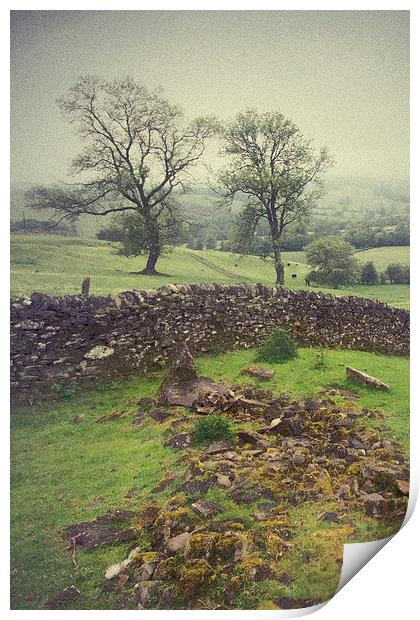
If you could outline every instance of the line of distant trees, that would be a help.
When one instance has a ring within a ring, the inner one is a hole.
[[[410,284],[410,269],[408,265],[397,263],[390,263],[384,271],[380,273],[372,260],[360,265],[355,255],[355,248],[345,240],[336,236],[328,236],[311,242],[305,249],[306,259],[312,269],[305,278],[306,284],[330,285],[334,287],[354,283],[360,283],[368,285],[381,284]]]
[[[78,236],[75,222],[69,221],[64,221],[58,224],[52,225],[50,221],[46,220],[38,220],[30,218],[28,219],[25,218],[11,223],[10,229],[12,233],[25,234],[51,234],[67,236]]]

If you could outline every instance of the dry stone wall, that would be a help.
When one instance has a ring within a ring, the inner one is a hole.
[[[35,293],[28,299],[13,300],[11,304],[12,394],[25,398],[29,392],[40,393],[47,388],[69,382],[123,377],[136,373],[161,368],[179,341],[186,341],[192,353],[197,354],[208,352],[219,346],[233,349],[258,345],[277,325],[286,328],[300,345],[351,348],[387,354],[405,355],[409,354],[409,312],[376,301],[353,297],[337,297],[319,292],[293,291],[282,287],[273,289],[262,285],[169,285],[156,290],[124,292],[116,296],[100,297],[65,296],[61,298]]]

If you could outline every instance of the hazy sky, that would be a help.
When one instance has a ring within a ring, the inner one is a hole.
[[[167,98],[183,106],[190,116],[211,113],[227,119],[244,107],[255,107],[261,110],[279,110],[296,122],[306,136],[314,138],[316,144],[328,146],[336,160],[335,174],[399,178],[408,176],[409,136],[409,13],[405,11],[173,11],[14,11],[12,15],[11,37],[12,83],[12,180],[14,184],[43,183],[63,179],[79,146],[73,131],[62,118],[55,101],[81,74],[98,74],[110,78],[130,75],[150,87],[163,86]]]

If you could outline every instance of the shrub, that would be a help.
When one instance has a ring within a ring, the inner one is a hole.
[[[362,284],[366,284],[371,285],[378,283],[378,274],[374,264],[372,261],[370,261],[362,265],[361,276],[361,280]]]
[[[226,417],[218,415],[209,415],[196,421],[191,432],[192,440],[194,444],[207,444],[221,440],[234,440],[235,434],[231,422]]]
[[[404,265],[397,263],[389,264],[385,272],[386,275],[392,284],[410,284],[410,269],[408,265]]]
[[[308,263],[314,268],[315,274],[312,272],[310,279],[320,284],[331,284],[335,287],[345,284],[358,281],[360,273],[360,266],[354,255],[354,247],[340,237],[328,236],[313,241],[305,247],[305,251]]]
[[[215,237],[212,235],[208,235],[205,241],[205,245],[206,249],[215,249],[217,245],[217,241]]]
[[[272,333],[262,345],[257,352],[256,361],[261,361],[275,363],[282,363],[297,356],[297,347],[289,335],[283,329],[279,328]]]
[[[320,349],[316,354],[315,359],[314,366],[313,364],[314,369],[325,371],[327,368],[327,366],[326,353],[324,349]]]
[[[210,344],[208,348],[208,352],[209,354],[214,356],[218,356],[222,354],[226,351],[226,348],[222,343],[218,342],[214,342]]]

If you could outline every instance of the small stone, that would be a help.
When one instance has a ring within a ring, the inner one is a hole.
[[[364,503],[366,515],[370,516],[384,518],[391,518],[404,515],[405,507],[399,503],[403,499],[401,498],[397,501],[392,498],[387,498],[377,493],[372,493],[362,497]]]
[[[356,437],[351,437],[349,441],[350,444],[352,448],[359,449],[364,449],[365,447],[365,445]]]
[[[166,546],[167,550],[173,553],[183,553],[188,544],[191,538],[192,534],[189,532],[184,532],[167,541]]]
[[[72,420],[74,424],[79,424],[83,421],[84,417],[83,415],[76,415]]]
[[[284,610],[288,610],[305,608],[314,606],[320,604],[322,601],[319,599],[307,599],[295,598],[284,596],[279,598],[274,601],[278,608]]]
[[[174,601],[176,597],[177,593],[177,588],[174,586],[169,586],[163,590],[159,597],[159,601],[158,605],[159,609],[168,610],[172,609]]]
[[[274,374],[274,370],[265,369],[255,365],[251,365],[248,367],[240,369],[241,374],[245,374],[258,379],[262,381],[268,381],[273,378]]]
[[[237,430],[237,435],[238,443],[241,445],[248,444],[255,445],[261,438],[261,436],[256,433],[248,431],[240,430],[238,432]]]
[[[292,458],[294,464],[299,465],[303,465],[306,461],[306,457],[305,453],[301,450],[297,450],[293,453]]]
[[[207,447],[205,451],[205,454],[210,455],[231,451],[233,449],[233,445],[229,442],[222,440],[220,441],[214,442]]]
[[[392,442],[391,441],[387,439],[383,439],[382,442],[382,446],[385,450],[393,452],[392,451],[394,450],[394,446]]]
[[[168,405],[172,406],[177,405],[191,408],[194,404],[212,393],[226,395],[228,392],[227,388],[221,384],[216,384],[212,379],[204,377],[199,377],[195,369],[193,359],[186,344],[182,342],[177,345],[176,350],[170,362],[170,367],[167,375],[161,385],[159,394],[158,403],[162,405]]]
[[[302,561],[303,562],[307,564],[310,563],[311,559],[311,556],[309,552],[305,550],[306,551],[303,551],[301,555]]]
[[[332,522],[336,523],[340,522],[340,518],[336,512],[325,512],[320,515],[320,519],[327,522]]]
[[[274,572],[268,565],[264,564],[259,564],[254,567],[249,571],[249,575],[255,582],[259,582],[264,580],[274,578]]]
[[[191,439],[188,433],[182,433],[177,435],[176,435],[169,440],[164,443],[164,446],[167,447],[172,448],[176,450],[180,450],[188,448],[191,444]]]
[[[85,359],[90,359],[97,360],[105,358],[110,356],[114,353],[114,349],[108,346],[98,345],[93,348],[84,355]]]
[[[140,609],[146,607],[150,602],[152,595],[156,592],[158,585],[155,581],[145,581],[136,584],[134,588],[134,595],[137,602],[141,605]]]
[[[217,485],[223,488],[228,488],[231,486],[231,482],[228,476],[224,474],[217,474],[216,478],[217,482]]]
[[[187,493],[189,495],[194,497],[203,495],[214,485],[213,481],[209,478],[204,479],[196,478],[185,482],[181,485],[180,489]]]
[[[280,583],[286,586],[288,586],[290,585],[292,581],[291,577],[284,572],[279,575],[278,580]]]
[[[139,573],[138,577],[139,581],[147,581],[151,580],[157,566],[158,562],[156,561],[147,561],[149,562],[144,562],[140,567]]]
[[[199,500],[191,505],[191,508],[196,512],[204,517],[208,517],[213,516],[222,512],[222,508],[216,504],[202,500]]]
[[[319,402],[315,400],[311,399],[309,399],[304,402],[304,406],[306,411],[311,414],[315,413],[319,408]]]
[[[121,569],[121,564],[114,564],[108,568],[105,574],[105,579],[109,580],[114,578],[115,577],[120,573]]]
[[[71,585],[53,597],[49,599],[45,605],[45,607],[52,609],[59,607],[64,604],[78,600],[81,596],[80,591],[73,585]]]
[[[154,419],[156,421],[160,423],[165,421],[169,418],[171,414],[163,409],[152,409],[154,410],[150,411],[148,415]]]
[[[404,480],[396,480],[395,482],[398,489],[403,495],[409,495],[409,482]]]
[[[261,491],[254,489],[238,489],[231,492],[230,497],[237,503],[247,503],[252,502],[260,498],[262,495]]]

